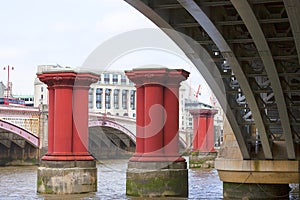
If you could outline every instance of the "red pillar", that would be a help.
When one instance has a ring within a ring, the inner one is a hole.
[[[214,145],[214,114],[212,114],[207,116],[207,135],[206,139],[207,137],[207,143],[206,141],[207,146],[208,147],[206,147],[209,152],[215,152]]]
[[[162,153],[164,143],[163,139],[164,139],[163,131],[164,125],[164,120],[163,97],[164,99],[163,92],[163,86],[159,84],[148,84],[144,86],[145,88],[145,100],[144,98],[145,105],[144,109],[145,120],[144,129],[145,133],[144,142],[144,153],[150,156],[161,156],[163,152]]]
[[[55,98],[54,94],[54,90],[52,86],[48,86],[48,153],[46,154],[50,154],[53,153],[54,135],[54,98]]]
[[[90,84],[98,80],[98,75],[94,74],[76,72],[72,70],[65,71],[51,71],[38,74],[38,78],[43,82],[47,84],[49,89],[49,110],[48,147],[50,147],[47,154],[41,158],[43,160],[93,160],[93,157],[87,152],[88,132],[88,90]]]
[[[194,153],[196,150],[197,152],[199,147],[198,144],[198,131],[199,123],[198,125],[199,121],[198,123],[198,117],[193,117],[193,137],[194,135],[193,140],[193,149]]]
[[[72,151],[77,160],[94,160],[94,158],[89,154],[88,149],[88,97],[90,85],[94,80],[87,74],[78,74],[76,77],[76,81],[73,90],[73,138]]]
[[[136,155],[132,158],[140,156],[144,153],[144,112],[144,90],[144,86],[140,85],[136,85],[136,106],[137,104],[136,109],[140,111],[136,113],[136,153],[133,155]]]
[[[68,82],[70,83],[64,82],[63,84],[59,85],[58,84],[54,86],[55,97],[54,118],[54,134],[53,155],[57,155],[68,156],[72,155],[72,99],[72,89],[73,81]]]
[[[190,110],[191,115],[192,114],[193,118],[194,128],[193,133],[194,131],[193,147],[193,151],[202,152],[215,152],[214,147],[214,116],[217,112],[217,110],[209,109],[196,109],[194,110]]]
[[[197,149],[198,148],[200,152],[207,152],[207,125],[206,127],[207,123],[207,116],[205,114],[201,114],[203,115],[198,116],[198,145]]]
[[[178,134],[179,112],[178,93],[180,82],[184,80],[188,77],[189,73],[183,70],[173,70],[164,68],[162,69],[136,69],[131,71],[127,71],[126,74],[130,80],[131,80],[139,86],[137,90],[137,129],[136,152],[130,160],[135,161],[184,161],[184,159],[179,156],[178,149],[179,136]]]

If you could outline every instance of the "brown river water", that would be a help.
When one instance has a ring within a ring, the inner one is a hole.
[[[126,196],[125,191],[127,160],[106,160],[101,164],[97,164],[98,172],[98,190],[94,193],[75,195],[45,195],[37,194],[36,190],[37,170],[37,166],[23,166],[17,167],[13,166],[9,167],[0,167],[0,200],[21,199],[25,200],[30,199],[61,199],[65,200],[78,199],[94,199],[113,200],[118,199],[137,200],[146,199],[144,198],[135,198]],[[222,183],[219,179],[216,169],[209,170],[189,169],[189,198],[175,198],[176,199],[184,200],[197,199],[222,199]],[[292,193],[289,199],[298,199],[298,193]],[[164,198],[154,198],[157,199],[166,199]],[[174,198],[169,198],[173,200]]]

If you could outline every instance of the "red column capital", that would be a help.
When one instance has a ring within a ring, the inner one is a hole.
[[[190,114],[194,117],[205,116],[215,116],[213,115],[217,114],[218,111],[214,109],[191,109],[193,110],[189,110]]]
[[[178,69],[158,68],[152,68],[142,69],[137,68],[130,71],[125,71],[127,77],[137,85],[156,84],[164,85],[164,86],[174,84],[178,85],[184,80],[186,80],[190,73],[182,69]]]

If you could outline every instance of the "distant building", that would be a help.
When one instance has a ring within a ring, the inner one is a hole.
[[[1,80],[0,85],[0,98],[3,98],[5,93],[6,87]]]
[[[124,72],[111,71],[109,72],[105,72],[101,73],[99,81],[96,83],[92,84],[89,93],[89,108],[91,112],[105,114],[103,115],[107,115],[126,116],[132,118],[136,118],[136,89],[133,82],[128,79]]]
[[[34,83],[34,106],[37,107],[40,105],[47,105],[48,103],[48,92],[47,85],[42,82],[36,77]],[[64,68],[58,65],[39,65],[37,68],[37,73],[40,73],[44,71],[51,70],[49,69]]]

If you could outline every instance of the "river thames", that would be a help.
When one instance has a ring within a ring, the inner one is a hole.
[[[98,174],[98,190],[94,193],[75,195],[41,195],[36,193],[37,166],[7,167],[0,167],[0,199],[25,199],[23,200],[32,199],[65,199],[63,200],[72,199],[101,199],[105,200],[114,199],[140,200],[146,198],[135,198],[126,196],[125,192],[126,186],[126,178],[127,160],[104,160],[102,164],[97,164]],[[189,198],[176,198],[179,199],[222,199],[223,196],[222,191],[222,183],[219,179],[216,169],[209,170],[189,169]],[[289,199],[298,199],[298,193],[292,193]]]

